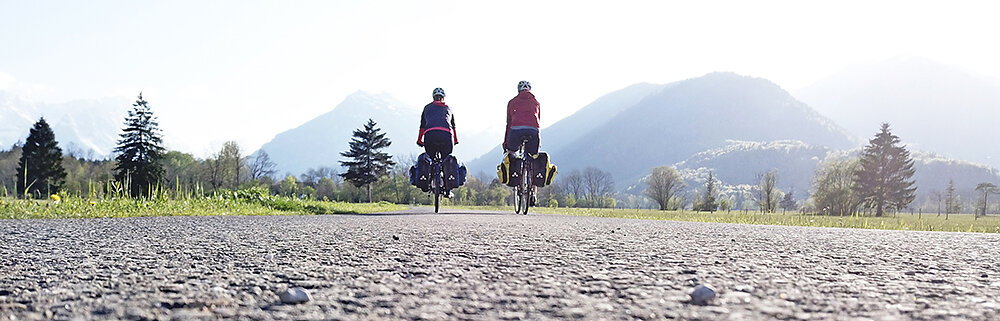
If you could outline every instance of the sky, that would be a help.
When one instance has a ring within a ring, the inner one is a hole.
[[[903,55],[917,55],[1000,78],[1000,50],[995,33],[1000,27],[990,1],[453,1],[36,1],[0,0],[0,89],[35,101],[52,103],[109,97],[135,97],[140,91],[159,117],[168,148],[206,156],[218,150],[224,141],[233,140],[252,151],[278,134],[331,110],[353,92],[387,93],[412,106],[428,104],[433,87],[443,87],[464,133],[503,125],[506,102],[516,94],[516,82],[529,79],[542,106],[542,127],[555,122],[605,94],[638,82],[668,83],[722,70],[768,79],[788,90],[799,89],[851,65],[874,63]]]

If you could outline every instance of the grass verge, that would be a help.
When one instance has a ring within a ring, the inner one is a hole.
[[[59,201],[51,200],[38,200],[0,199],[0,219],[65,218],[97,218],[163,216],[207,216],[230,215],[300,215],[323,214],[358,214],[404,210],[404,206],[384,202],[367,204],[303,200],[235,191],[222,193],[209,197],[196,197],[181,199],[137,199],[123,198],[93,199],[73,197],[61,197]]]
[[[532,213],[638,219],[748,224],[850,228],[900,230],[967,232],[1000,233],[1000,216],[991,216],[976,218],[970,214],[952,214],[947,216],[934,214],[913,215],[906,213],[881,217],[859,216],[828,216],[812,214],[786,213],[776,213],[766,214],[755,212],[714,212],[670,211],[623,209],[557,208],[538,207],[530,209]],[[512,211],[512,207],[461,207],[470,209],[483,210]]]

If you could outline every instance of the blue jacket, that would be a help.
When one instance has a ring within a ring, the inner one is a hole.
[[[423,138],[426,132],[434,130],[439,130],[448,132],[452,134],[454,144],[458,144],[457,133],[455,130],[455,124],[454,117],[449,108],[443,101],[434,101],[424,107],[421,117],[420,129],[417,141],[417,144],[423,146],[424,143]]]

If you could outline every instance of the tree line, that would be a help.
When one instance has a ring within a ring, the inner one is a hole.
[[[794,190],[785,193],[777,188],[778,173],[774,169],[757,175],[757,183],[746,198],[762,213],[774,213],[777,209],[788,210],[800,209],[827,215],[865,215],[882,216],[889,212],[897,212],[908,208],[915,199],[914,162],[905,146],[900,145],[899,137],[892,134],[888,123],[883,123],[879,131],[868,143],[857,158],[831,160],[820,166],[814,177],[810,196],[802,205],[794,199]],[[661,210],[672,210],[683,209],[687,203],[686,184],[675,168],[668,166],[654,168],[646,179],[647,187],[644,191],[644,195],[655,201]],[[713,174],[710,170],[704,186],[698,191],[691,203],[691,209],[698,211],[730,210],[735,206],[732,195],[720,197]],[[954,183],[950,181],[945,193],[933,193],[939,204],[939,214],[943,204],[945,215],[961,211],[961,202],[955,190]],[[987,215],[989,195],[1000,193],[996,184],[985,182],[977,185],[975,190],[980,194],[973,208],[977,216]]]
[[[409,184],[408,171],[416,155],[394,159],[381,151],[392,143],[371,119],[354,133],[341,165],[347,168],[343,174],[330,167],[311,168],[298,177],[288,174],[276,178],[277,166],[263,150],[248,156],[235,141],[225,142],[219,151],[204,159],[178,151],[168,151],[162,147],[162,135],[148,102],[140,94],[127,116],[112,160],[88,160],[72,152],[64,155],[44,117],[31,128],[24,144],[16,144],[8,151],[0,151],[0,194],[40,198],[60,192],[84,196],[99,196],[118,191],[135,198],[157,193],[200,195],[252,187],[267,187],[272,194],[302,198],[357,202],[430,203],[430,197]],[[897,137],[890,132],[888,124],[882,124],[881,129],[863,150],[858,158],[828,161],[817,170],[809,199],[803,203],[795,201],[794,190],[783,192],[777,188],[778,174],[776,170],[758,173],[756,186],[743,186],[727,194],[720,194],[717,178],[709,170],[703,187],[689,192],[685,181],[674,167],[655,167],[644,180],[647,186],[641,193],[662,210],[689,209],[706,212],[755,209],[765,213],[803,209],[829,215],[851,215],[864,212],[880,217],[887,212],[904,210],[915,198],[913,159]],[[539,206],[562,207],[618,207],[620,198],[611,174],[594,166],[562,173],[552,186],[538,189]],[[451,204],[501,206],[509,204],[510,190],[495,178],[479,173],[456,191]],[[951,182],[945,193],[934,194],[946,215],[959,211],[960,203]],[[987,213],[989,195],[1000,193],[993,183],[981,183],[975,189],[981,194],[975,212],[983,216]],[[628,206],[637,206],[642,200],[630,199]]]

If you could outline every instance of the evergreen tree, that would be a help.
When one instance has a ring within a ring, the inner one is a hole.
[[[47,195],[59,192],[62,188],[66,177],[66,173],[62,165],[62,151],[58,146],[52,130],[43,117],[29,130],[29,135],[23,147],[17,170],[16,190],[22,195],[38,195],[43,194]]]
[[[961,209],[961,203],[960,198],[957,194],[954,185],[953,179],[949,179],[949,183],[945,193],[945,207],[946,221],[949,217],[949,214],[958,213]]]
[[[863,150],[859,161],[860,167],[855,173],[855,180],[857,184],[858,194],[862,200],[862,205],[870,209],[875,209],[876,216],[882,216],[886,209],[899,210],[909,205],[915,198],[915,190],[913,176],[915,174],[914,163],[905,147],[900,145],[899,137],[894,135],[890,132],[888,123],[882,123],[881,129]]]
[[[349,144],[350,149],[340,155],[351,159],[347,161],[340,161],[341,165],[349,167],[347,172],[340,175],[357,187],[366,186],[369,202],[372,201],[371,184],[378,181],[379,177],[385,176],[390,168],[395,165],[390,156],[380,150],[391,145],[391,141],[382,133],[373,120],[369,119],[363,129],[354,130],[352,140]]]
[[[784,195],[782,200],[780,201],[779,205],[784,211],[791,210],[795,210],[798,205],[794,198],[794,189],[792,189]]]
[[[718,203],[716,199],[716,192],[715,181],[713,172],[709,171],[709,175],[708,179],[706,183],[705,192],[700,198],[699,202],[695,205],[695,210],[700,211],[706,211],[713,212],[718,209]]]
[[[113,152],[117,153],[114,179],[123,184],[127,184],[126,188],[131,196],[147,195],[151,188],[162,182],[164,171],[162,161],[165,150],[162,146],[162,140],[158,123],[150,108],[140,93],[137,99],[125,120],[125,127],[117,146]]]

